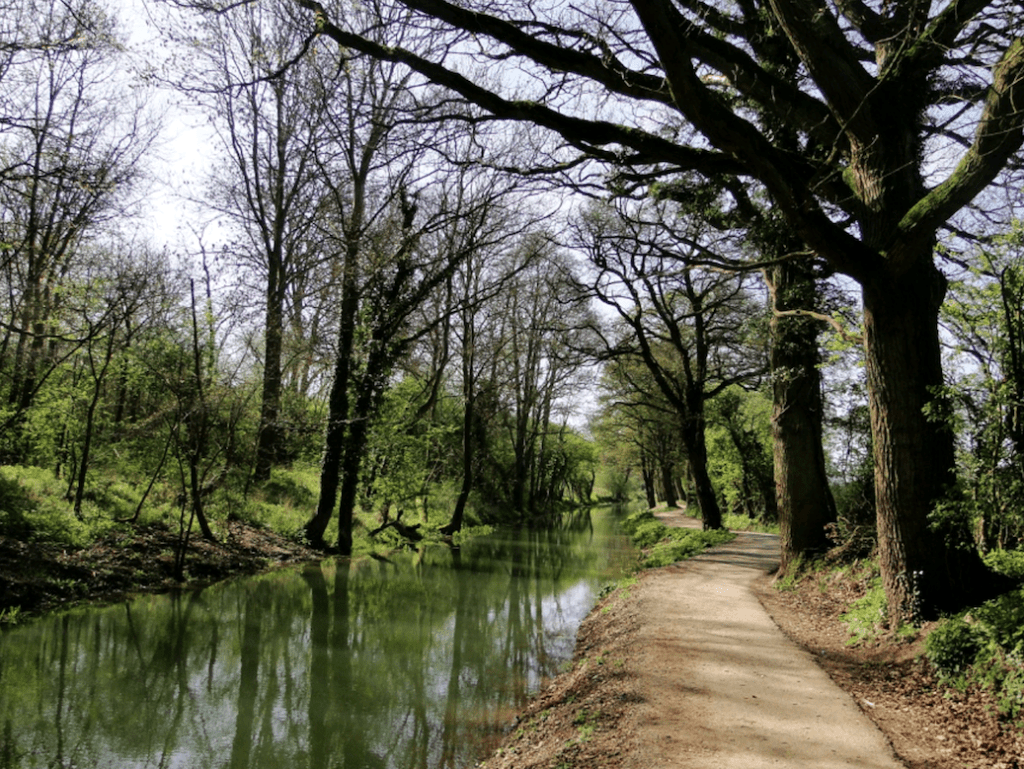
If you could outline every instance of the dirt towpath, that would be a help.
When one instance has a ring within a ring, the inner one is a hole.
[[[751,583],[778,563],[778,536],[742,533],[733,541],[692,559],[649,574],[640,597],[639,655],[635,667],[642,702],[637,718],[639,754],[633,763],[646,769],[759,769],[767,767],[830,769],[849,766],[861,769],[902,769],[884,736],[848,696],[816,665],[811,655],[788,640],[767,614],[751,589]],[[694,526],[700,524],[675,512],[658,515],[667,525]]]

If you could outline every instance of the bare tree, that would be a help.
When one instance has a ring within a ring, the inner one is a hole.
[[[238,266],[256,276],[263,299],[261,404],[254,473],[255,481],[265,481],[281,456],[285,434],[280,421],[287,356],[285,344],[289,327],[300,330],[306,302],[300,292],[316,290],[309,277],[320,274],[319,265],[326,258],[313,236],[317,202],[324,195],[315,158],[320,144],[333,140],[325,132],[326,112],[330,97],[321,86],[326,75],[315,70],[338,65],[320,49],[299,57],[301,40],[288,13],[290,7],[281,3],[245,5],[228,14],[203,17],[206,41],[197,50],[181,86],[212,110],[216,131],[224,156],[211,173],[208,206],[238,227],[242,239],[234,251]]]
[[[125,94],[115,75],[122,60],[116,21],[92,5],[43,4],[25,19],[24,38],[34,41],[28,54],[14,57],[3,75],[1,112],[5,117],[0,135],[7,173],[0,175],[0,239],[4,244],[2,263],[4,281],[9,288],[5,320],[5,368],[8,407],[20,414],[31,408],[38,389],[60,355],[61,340],[76,337],[76,331],[64,326],[59,315],[63,292],[77,261],[113,216],[123,213],[120,207],[140,174],[142,159],[154,140],[156,127],[139,101]],[[51,47],[40,41],[56,41]]]

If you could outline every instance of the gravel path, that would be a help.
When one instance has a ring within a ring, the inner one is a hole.
[[[636,666],[643,703],[638,718],[640,754],[636,758],[636,769],[760,769],[764,767],[902,769],[882,733],[815,663],[812,656],[789,641],[769,617],[749,587],[757,577],[777,566],[778,536],[742,533],[733,541],[690,560],[657,571],[646,578],[640,597],[641,628]],[[679,514],[660,514],[666,525],[700,525]]]

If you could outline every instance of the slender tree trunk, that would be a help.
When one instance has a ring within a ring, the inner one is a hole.
[[[644,462],[641,469],[643,485],[648,508],[654,508],[657,504],[654,482],[652,471],[647,462]]]
[[[815,310],[817,292],[813,275],[804,263],[786,261],[766,272],[765,276],[771,290],[773,317],[771,321],[771,362],[773,393],[772,428],[776,502],[781,533],[781,569],[784,573],[799,556],[822,554],[829,545],[824,526],[836,519],[836,509],[827,478],[822,435],[823,410],[818,345],[818,321],[808,317],[779,315],[788,310]]]
[[[260,423],[253,479],[258,483],[269,480],[272,467],[278,459],[281,451],[282,433],[279,423],[282,385],[282,358],[284,311],[284,277],[279,258],[270,260],[266,297],[265,326],[265,346]]]
[[[334,378],[329,397],[328,418],[320,479],[320,491],[317,507],[313,516],[306,524],[304,529],[306,538],[313,547],[325,548],[324,534],[332,516],[336,502],[341,474],[341,462],[343,454],[348,421],[348,359],[339,352],[335,367]]]
[[[663,462],[661,465],[661,480],[663,492],[663,497],[668,508],[675,508],[678,501],[674,481],[674,465],[670,462]]]
[[[342,279],[343,287],[337,352],[328,406],[328,419],[322,463],[318,503],[315,513],[305,526],[305,538],[316,547],[325,547],[324,534],[332,516],[337,499],[345,441],[349,419],[349,400],[350,376],[357,319],[358,303],[356,284],[355,260],[358,256],[357,247],[351,246],[346,256]]]
[[[186,422],[189,445],[188,450],[192,509],[204,539],[211,541],[216,540],[205,514],[202,491],[200,463],[206,451],[209,415],[206,407],[204,380],[202,370],[202,352],[199,342],[199,331],[194,290],[194,283],[190,283],[193,342],[193,368],[195,395]]]
[[[440,530],[444,534],[449,535],[461,530],[463,523],[465,511],[472,488],[475,462],[474,449],[475,397],[471,390],[473,385],[469,383],[464,394],[463,429],[462,443],[463,447],[463,456],[462,460],[463,476],[460,491],[449,523]]]
[[[80,460],[78,469],[76,490],[74,497],[73,507],[76,517],[81,518],[87,475],[91,458],[92,441],[95,430],[95,416],[102,390],[102,386],[105,375],[113,354],[114,332],[111,330],[103,366],[98,374],[94,372],[94,384],[93,393],[87,408],[85,424],[85,434],[83,440]]]
[[[707,467],[707,451],[703,416],[698,417],[692,416],[685,421],[682,430],[683,442],[686,448],[688,464],[695,497],[700,511],[704,530],[722,529],[722,516],[717,497]]]

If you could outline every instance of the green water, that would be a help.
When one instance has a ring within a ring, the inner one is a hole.
[[[439,546],[382,560],[332,561],[171,596],[143,597],[126,604],[58,615],[0,634],[0,768],[57,767],[100,768],[170,767],[358,769],[473,766],[508,728],[515,709],[571,656],[577,626],[595,602],[599,586],[617,577],[634,556],[609,511],[576,516],[560,529],[541,532],[504,532],[470,542],[457,552]]]

